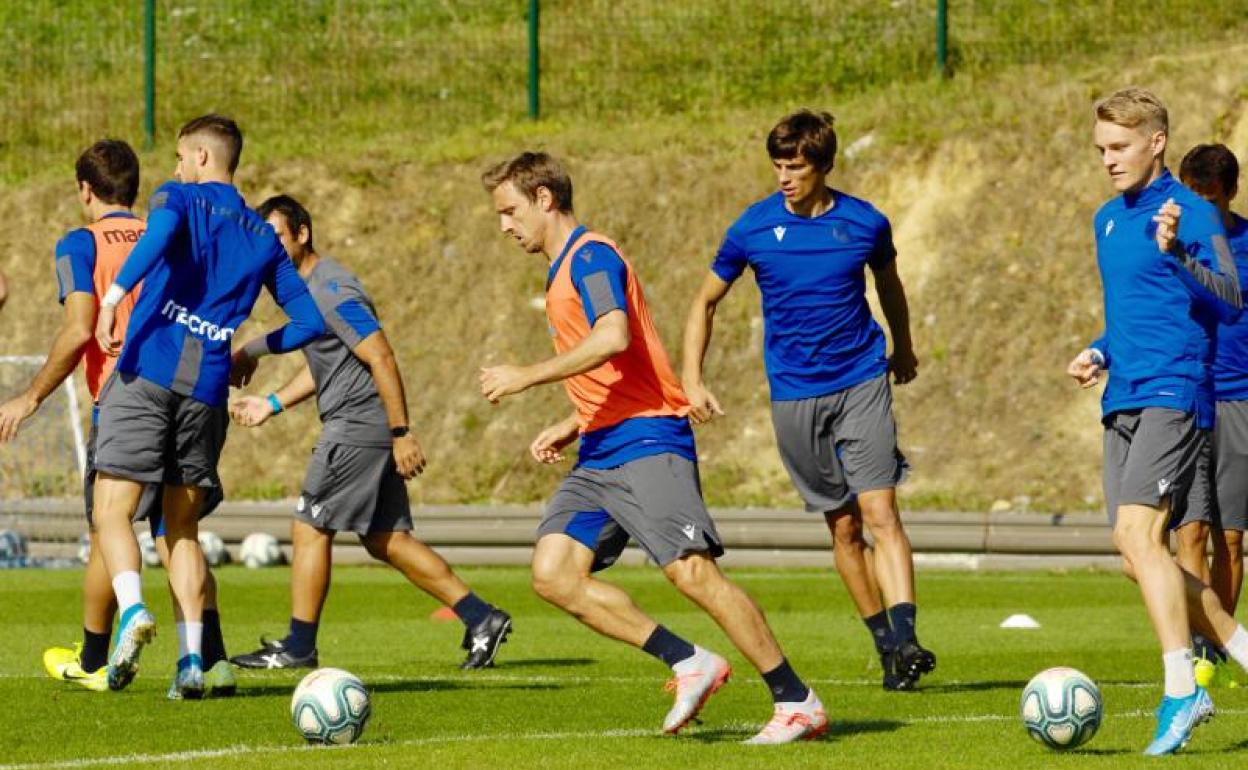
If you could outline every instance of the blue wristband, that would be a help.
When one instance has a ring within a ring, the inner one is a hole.
[[[274,415],[281,413],[283,409],[282,405],[275,393],[269,393],[266,398],[272,409]]]

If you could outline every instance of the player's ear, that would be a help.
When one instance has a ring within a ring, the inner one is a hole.
[[[538,186],[535,192],[535,198],[536,202],[541,209],[546,212],[550,212],[555,208],[554,201],[554,197],[549,188],[542,186]]]
[[[79,181],[78,185],[80,202],[85,206],[89,204],[93,196],[93,191],[88,181]]]
[[[1161,155],[1167,147],[1168,135],[1163,131],[1157,131],[1153,133],[1151,141],[1151,148],[1154,156]]]
[[[307,246],[310,241],[310,231],[306,225],[301,225],[297,235],[297,242],[302,246]]]

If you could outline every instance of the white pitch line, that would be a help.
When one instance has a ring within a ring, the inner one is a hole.
[[[434,736],[426,738],[337,747],[291,746],[253,746],[239,745],[227,748],[152,754],[137,754],[35,763],[9,764],[0,765],[0,770],[60,770],[139,763],[175,762],[259,754],[281,754],[312,751],[362,751],[372,748],[395,747],[414,747],[443,744],[501,741],[551,741],[650,737],[668,739],[656,728],[642,729],[638,728],[597,731],[454,735]],[[971,715],[917,717],[900,721],[904,724],[948,724],[1011,721],[1018,718],[1012,715],[992,714],[969,714]],[[757,724],[732,723],[714,728],[717,732],[740,731],[744,736],[758,729]],[[1152,711],[1134,710],[1105,715],[1107,719],[1129,719],[1153,717]],[[1248,714],[1248,709],[1223,709],[1218,714],[1235,716]],[[836,734],[836,721],[832,720],[832,736]],[[695,728],[686,734],[699,732]]]

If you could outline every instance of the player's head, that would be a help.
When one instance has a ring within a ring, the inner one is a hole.
[[[571,179],[559,161],[544,152],[524,152],[487,170],[482,176],[482,184],[491,195],[500,220],[500,228],[504,233],[513,237],[528,253],[542,253],[548,233],[561,214],[570,216],[573,212],[573,189]]]
[[[1135,192],[1148,185],[1163,166],[1168,134],[1168,112],[1158,97],[1149,91],[1138,87],[1129,87],[1118,91],[1098,101],[1095,106],[1094,139],[1114,188],[1120,192]]]
[[[80,199],[85,207],[94,200],[105,204],[132,207],[137,197],[140,179],[140,167],[137,155],[126,142],[114,139],[105,139],[95,143],[78,157],[75,167]]]
[[[826,176],[830,173],[834,165],[837,143],[833,116],[829,113],[803,109],[786,116],[773,127],[767,138],[767,148],[779,186],[786,199],[791,202],[801,201],[814,194],[822,194]]]
[[[1226,211],[1237,193],[1239,167],[1237,159],[1233,152],[1223,144],[1201,144],[1191,149],[1182,160],[1180,166],[1180,180],[1188,187],[1217,206],[1221,211]]]
[[[314,250],[313,244],[312,221],[310,215],[302,205],[292,197],[284,194],[268,198],[257,209],[257,213],[273,227],[288,255],[297,262]]]
[[[202,181],[215,181],[218,176],[232,177],[237,168],[243,147],[243,136],[236,123],[230,118],[216,114],[209,114],[189,121],[181,129],[178,136],[175,175],[180,182],[195,183]]]

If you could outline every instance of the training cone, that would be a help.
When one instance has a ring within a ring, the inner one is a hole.
[[[458,617],[454,611],[448,606],[441,606],[433,611],[429,617],[433,622],[446,623],[458,621]]]
[[[1005,629],[1039,629],[1042,625],[1028,614],[1013,614],[1002,621],[999,627]]]

